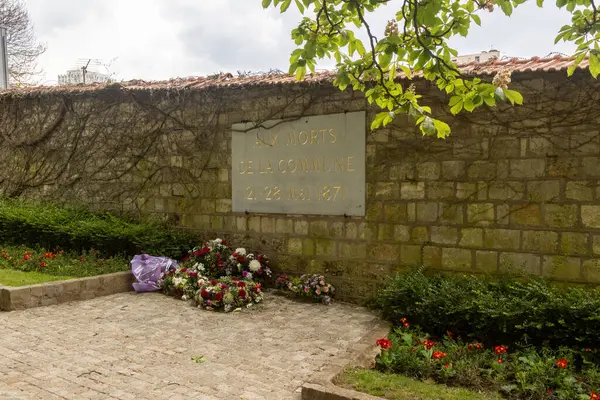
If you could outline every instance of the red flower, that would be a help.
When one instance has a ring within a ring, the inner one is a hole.
[[[556,366],[562,369],[563,369],[567,368],[568,364],[568,360],[564,359],[560,359],[555,362],[555,364]]]
[[[232,277],[231,280],[234,281],[234,282],[240,280],[236,277]]]
[[[193,271],[188,271],[187,273],[189,277],[198,277],[198,273]]]
[[[447,354],[443,352],[437,351],[433,353],[432,356],[433,359],[441,359],[448,355]]]
[[[444,368],[448,369],[450,367],[450,363],[446,363],[444,366]]]
[[[201,297],[204,298],[208,298],[210,294],[209,293],[206,289],[202,289],[201,293]]]
[[[213,280],[210,281],[211,285],[214,286],[217,284],[217,281],[213,279]]]
[[[258,255],[257,260],[262,263],[264,259],[263,255]]]
[[[552,391],[552,390],[548,388],[546,391],[547,393],[551,393]]]
[[[223,297],[223,294],[220,292],[219,291],[216,295],[215,299],[217,300],[215,301],[221,301]]]
[[[221,289],[226,289],[227,287],[228,286],[224,283],[221,283],[220,285]]]
[[[262,275],[263,273],[262,267],[261,269],[260,269],[257,271],[258,275]]]
[[[8,254],[4,253],[2,255],[3,258],[8,259],[9,258]]]
[[[190,257],[189,255],[185,255],[182,259],[182,262],[186,262],[189,261]]]
[[[495,353],[498,355],[500,355],[507,352],[508,348],[509,347],[505,346],[499,345],[500,346],[496,346],[493,348]]]
[[[385,350],[388,349],[390,349],[392,346],[392,342],[387,339],[383,338],[376,341],[376,345],[380,347]]]
[[[182,273],[185,273],[189,270],[187,268],[183,268],[179,271]]]
[[[42,262],[40,265],[41,268],[46,268],[48,264],[46,263],[48,262]]]
[[[246,286],[245,282],[241,282],[240,280],[237,285],[242,288]]]
[[[479,343],[478,343],[474,346],[478,349],[482,349],[482,345]]]
[[[78,260],[81,262],[85,262],[85,258],[82,257]]]
[[[593,392],[591,393],[590,394],[590,400],[598,400],[600,399],[600,395],[597,394]]]
[[[237,252],[233,252],[232,257],[237,258],[238,257],[238,253]]]
[[[472,350],[473,349],[473,345],[472,344],[468,344],[467,348],[468,346],[468,350]]]
[[[218,267],[221,268],[224,266],[225,262],[223,260],[219,260],[218,263]]]
[[[242,256],[238,256],[237,259],[238,262],[240,263],[244,261],[244,257]]]
[[[435,346],[435,342],[431,340],[427,339],[428,340],[423,341],[423,345],[429,350]]]
[[[583,382],[583,378],[579,377],[575,379],[578,380],[576,381]]]
[[[31,258],[31,254],[27,253],[24,255],[24,260],[30,260]]]
[[[501,364],[503,363],[503,360],[502,359],[498,359],[497,362]]]
[[[245,298],[247,294],[245,290],[244,289],[240,289],[238,292],[239,296],[243,298]]]

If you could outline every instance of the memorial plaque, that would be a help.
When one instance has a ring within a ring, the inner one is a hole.
[[[365,112],[350,113],[305,117],[289,121],[278,120],[268,121],[256,129],[254,124],[235,124],[232,128],[232,205],[234,212],[365,216],[365,151],[366,129]]]

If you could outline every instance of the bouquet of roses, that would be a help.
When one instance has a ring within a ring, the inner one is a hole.
[[[247,252],[245,248],[237,248],[231,255],[229,261],[225,268],[226,275],[233,276],[237,276],[247,280],[253,280],[262,282],[271,277],[272,273],[269,260],[264,254],[255,253],[251,252]]]
[[[194,298],[197,305],[208,310],[223,310],[227,313],[243,307],[249,307],[253,304],[263,301],[263,295],[261,289],[261,284],[250,281],[241,280],[236,277],[222,277],[222,278],[203,281],[199,286]]]
[[[324,276],[318,275],[303,275],[299,278],[295,277],[290,277],[286,275],[279,275],[276,281],[276,286],[281,289],[291,292],[297,296],[308,297],[322,302],[325,304],[329,304],[335,292],[335,288],[330,284],[326,282]]]

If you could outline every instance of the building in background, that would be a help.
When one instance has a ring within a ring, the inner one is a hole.
[[[85,81],[84,78],[84,69],[81,68],[77,69],[68,70],[65,74],[58,74],[58,81],[59,85],[79,84],[88,83],[107,83],[111,81],[110,76],[108,75],[93,71],[85,70]]]
[[[467,55],[459,55],[451,60],[458,65],[468,64],[472,62],[482,63],[488,61],[492,59],[500,59],[500,52],[497,50],[492,50],[486,51],[480,53]]]

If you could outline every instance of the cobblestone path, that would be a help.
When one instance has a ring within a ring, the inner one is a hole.
[[[282,297],[267,295],[265,303],[252,309],[230,314],[216,313],[196,309],[188,304],[156,293],[144,294],[125,293],[86,301],[0,314],[0,399],[82,399],[170,399],[220,399],[275,400],[300,399],[299,387],[326,363],[339,359],[375,325],[376,318],[365,309],[343,304],[325,306],[291,301]],[[192,357],[204,356],[205,362],[193,362]]]

